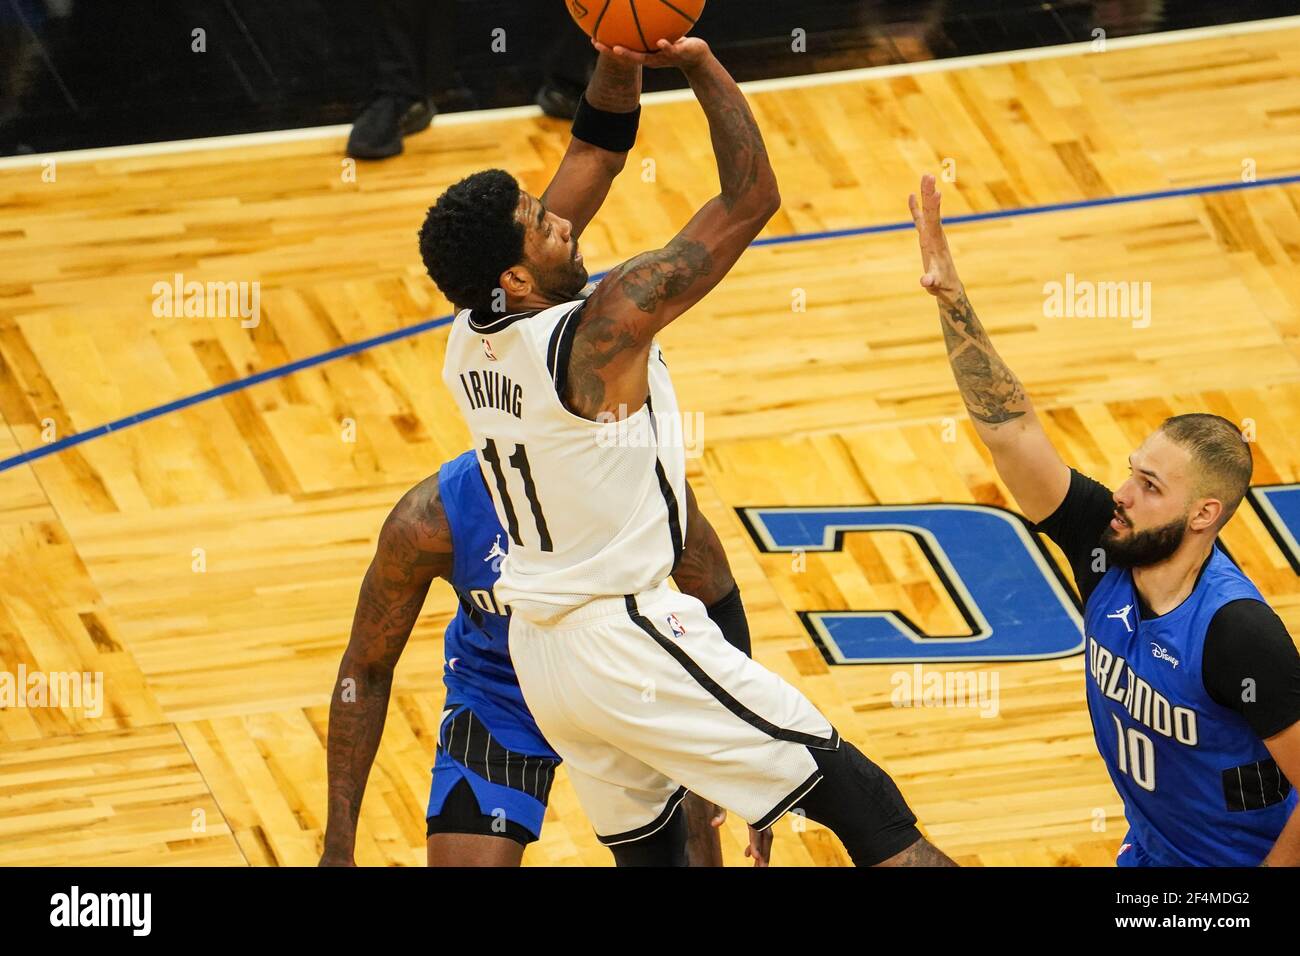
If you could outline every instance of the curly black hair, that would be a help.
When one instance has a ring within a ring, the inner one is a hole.
[[[516,218],[520,187],[516,179],[504,170],[490,169],[472,175],[448,188],[428,211],[419,236],[421,254],[428,273],[441,291],[456,307],[490,310],[501,273],[524,260],[525,228]]]

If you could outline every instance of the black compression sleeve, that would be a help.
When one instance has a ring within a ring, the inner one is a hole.
[[[1216,702],[1242,715],[1261,739],[1273,736],[1300,720],[1300,655],[1279,616],[1267,605],[1252,598],[1229,602],[1216,612],[1206,633],[1202,662],[1202,678],[1207,691]]]
[[[685,867],[689,865],[687,844],[689,837],[685,810],[679,804],[666,824],[651,834],[636,840],[615,845],[610,848],[617,867]]]
[[[630,151],[636,141],[641,111],[640,105],[634,112],[622,113],[604,111],[591,106],[584,95],[580,101],[572,128],[573,137],[594,146],[611,152],[622,153]]]
[[[738,586],[735,586],[728,595],[706,609],[709,618],[718,626],[727,642],[743,652],[747,656],[752,657],[752,645],[748,624]]]

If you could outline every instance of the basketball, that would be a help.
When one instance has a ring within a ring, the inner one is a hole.
[[[704,0],[598,0],[565,0],[572,17],[589,36],[610,47],[619,46],[645,53],[655,53],[659,39],[676,41],[690,31],[697,21],[705,5]]]

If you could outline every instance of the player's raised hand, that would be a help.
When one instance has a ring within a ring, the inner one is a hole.
[[[688,70],[703,63],[712,55],[708,44],[700,38],[687,36],[673,42],[663,39],[658,40],[659,53],[647,54],[620,46],[610,47],[593,39],[593,44],[597,50],[621,60],[652,68],[665,68],[676,67],[684,70]]]
[[[937,191],[935,177],[928,174],[922,177],[920,199],[914,194],[909,195],[909,207],[918,235],[924,272],[920,280],[922,287],[943,302],[954,302],[962,288],[943,228],[940,206],[941,194]]]

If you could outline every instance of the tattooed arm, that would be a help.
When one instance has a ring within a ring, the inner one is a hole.
[[[1070,471],[1050,441],[1019,379],[1001,359],[976,315],[957,273],[942,225],[939,194],[933,177],[926,175],[921,183],[921,199],[909,195],[909,205],[918,234],[925,273],[920,284],[936,298],[950,364],[963,400],[978,435],[991,452],[997,470],[1026,517],[1035,523],[1049,517],[1064,500],[1070,484]]]
[[[422,608],[433,578],[451,574],[452,546],[449,526],[440,499],[436,474],[410,490],[397,504],[383,524],[374,558],[363,580],[348,645],[345,651],[331,702],[328,733],[328,817],[321,865],[352,865],[357,822],[366,783],[383,731],[395,666]]]
[[[779,191],[762,136],[741,90],[701,39],[687,37],[674,44],[661,44],[661,53],[650,56],[624,50],[601,51],[648,66],[680,66],[708,118],[721,187],[719,195],[706,204],[665,248],[639,255],[612,270],[591,295],[577,331],[569,365],[565,398],[572,412],[593,419],[598,413],[641,408],[647,392],[646,358],[655,334],[688,310],[721,282],[780,206]]]
[[[557,215],[571,221],[573,238],[580,236],[605,201],[614,180],[624,168],[628,153],[614,153],[574,137],[553,179],[542,197],[542,204]],[[614,113],[634,113],[639,106],[642,83],[642,67],[602,52],[585,95],[589,104],[599,110]]]

